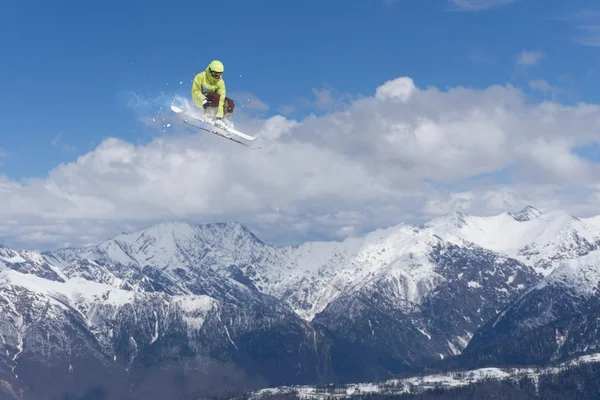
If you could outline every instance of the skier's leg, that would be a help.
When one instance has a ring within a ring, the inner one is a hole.
[[[227,123],[231,126],[232,126],[231,119],[233,111],[234,111],[235,105],[233,100],[227,97],[225,98],[224,111],[224,118],[226,122]]]
[[[235,106],[234,102],[231,98],[227,97],[225,99],[225,113],[232,114],[234,110]]]

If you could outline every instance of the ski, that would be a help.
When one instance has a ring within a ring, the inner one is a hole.
[[[183,110],[178,107],[171,105],[171,110],[178,114],[210,125],[216,128],[221,129],[235,135],[247,140],[252,141],[256,139],[256,137],[249,135],[229,127],[220,128],[214,125],[211,121],[207,120],[187,114]]]
[[[240,144],[248,148],[253,149],[259,149],[262,147],[258,146],[251,146],[241,141],[237,140],[218,131],[216,127],[213,130],[199,126],[188,121],[184,119],[183,122],[189,126],[206,131],[230,140]]]

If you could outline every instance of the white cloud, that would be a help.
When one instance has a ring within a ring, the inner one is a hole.
[[[382,100],[391,99],[398,99],[401,101],[406,101],[414,92],[416,88],[412,79],[408,78],[399,78],[394,80],[386,82],[385,84],[377,88],[376,91],[375,97]]]
[[[340,94],[331,88],[323,88],[321,89],[313,88],[312,91],[314,95],[314,100],[307,101],[307,106],[310,108],[315,108],[331,112],[336,110],[341,109],[350,104],[353,99],[348,93]]]
[[[164,110],[148,119],[161,122],[155,129],[169,132],[142,146],[114,138],[105,140],[96,149],[50,171],[47,177],[18,182],[0,176],[0,239],[26,247],[92,243],[123,231],[165,220],[183,220],[194,222],[237,220],[247,224],[267,241],[300,240],[315,236],[337,238],[404,221],[415,222],[458,208],[468,212],[481,213],[515,210],[528,203],[540,208],[559,207],[578,213],[592,211],[600,189],[599,166],[576,155],[572,149],[599,141],[600,106],[595,104],[565,105],[549,101],[534,105],[522,91],[512,86],[494,86],[481,90],[459,87],[444,91],[434,88],[421,89],[409,78],[401,77],[375,88],[374,95],[355,99],[340,110],[296,121],[277,114],[267,119],[236,119],[236,128],[258,135],[262,150],[251,150],[202,131],[188,130],[174,113]],[[499,184],[489,177],[500,170],[509,170],[507,183]]]
[[[503,6],[508,5],[517,1],[518,0],[449,0],[450,4],[451,2],[456,9],[464,11],[479,11],[486,10]]]
[[[528,66],[532,66],[537,64],[541,62],[546,56],[543,52],[537,51],[529,51],[523,50],[518,56],[516,61],[518,65]]]

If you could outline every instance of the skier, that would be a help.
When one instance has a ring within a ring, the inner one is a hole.
[[[224,70],[224,66],[222,62],[214,60],[207,66],[206,70],[199,73],[194,78],[191,92],[193,101],[196,105],[204,110],[208,117],[212,119],[216,118],[215,125],[231,125],[231,115],[234,109],[234,101],[226,96],[226,88],[225,83],[222,77]]]

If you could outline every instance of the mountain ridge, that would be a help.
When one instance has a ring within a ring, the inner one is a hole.
[[[518,212],[481,217],[455,212],[420,225],[399,224],[336,242],[316,241],[286,247],[266,244],[241,223],[191,224],[171,221],[124,233],[93,246],[60,249],[39,253],[0,248],[0,286],[7,289],[0,297],[0,326],[7,356],[0,358],[10,368],[0,371],[0,379],[14,379],[14,371],[23,371],[20,363],[34,363],[35,368],[52,368],[47,358],[36,356],[36,347],[65,361],[64,368],[82,369],[82,365],[107,365],[107,373],[125,368],[137,373],[138,384],[150,378],[139,371],[167,368],[177,375],[188,360],[200,360],[196,372],[185,373],[197,383],[216,379],[199,364],[215,363],[225,376],[238,376],[240,385],[315,382],[342,382],[385,378],[391,374],[417,370],[427,364],[461,355],[474,338],[484,338],[483,348],[494,343],[496,333],[482,334],[490,322],[543,281],[560,276],[567,280],[576,271],[562,266],[598,251],[600,234],[592,220],[571,217],[562,212],[542,213],[529,206]],[[39,338],[47,334],[63,343],[83,343],[91,349],[76,364],[67,364],[69,346],[56,347]],[[168,387],[174,383],[166,375],[161,382]],[[39,315],[49,316],[40,324]],[[596,271],[590,266],[591,281]],[[578,319],[572,326],[583,326]]]

